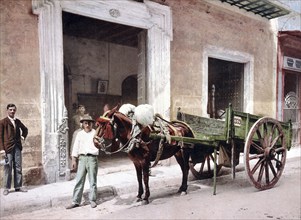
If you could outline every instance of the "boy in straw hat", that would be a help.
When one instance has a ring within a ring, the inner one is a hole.
[[[84,188],[86,176],[88,172],[90,187],[89,199],[92,208],[94,208],[98,205],[96,204],[97,190],[97,182],[98,162],[98,158],[99,150],[95,147],[93,142],[93,138],[95,134],[95,130],[93,129],[93,125],[94,121],[91,116],[85,115],[80,121],[83,127],[83,130],[79,131],[75,139],[72,154],[72,170],[77,172],[76,178],[76,182],[73,193],[73,200],[72,204],[66,207],[66,209],[71,209],[77,207],[81,204],[82,196]]]

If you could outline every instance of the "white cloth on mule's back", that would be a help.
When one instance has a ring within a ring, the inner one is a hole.
[[[136,107],[134,105],[127,103],[128,104],[123,104],[119,109],[118,111],[130,118],[132,119]]]
[[[147,104],[141,104],[135,108],[134,119],[140,124],[144,126],[146,126],[152,124],[153,124],[154,120],[154,109],[151,105]]]

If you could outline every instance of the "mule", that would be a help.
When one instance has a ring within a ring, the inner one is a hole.
[[[155,131],[154,126],[150,126],[142,127],[139,135],[133,137],[132,126],[132,120],[123,114],[117,111],[118,107],[117,105],[115,108],[109,111],[105,117],[101,117],[97,119],[98,128],[96,130],[96,135],[94,141],[95,145],[107,153],[109,149],[114,152],[123,151],[127,152],[129,157],[135,166],[138,183],[138,189],[137,202],[142,202],[142,204],[148,204],[149,202],[150,193],[149,184],[150,164],[155,161],[155,165],[160,160],[167,159],[174,156],[181,168],[182,174],[182,183],[177,193],[183,194],[187,194],[188,185],[187,185],[189,169],[189,160],[192,146],[176,141],[171,140],[167,141],[164,139],[150,139],[150,132],[160,133],[160,131]],[[190,127],[184,123],[179,121],[168,122],[168,131],[170,135],[190,137],[194,137],[193,133]],[[143,184],[144,182],[145,192],[143,200],[142,198],[144,191]]]

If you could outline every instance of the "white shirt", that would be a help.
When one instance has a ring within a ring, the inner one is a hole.
[[[88,154],[97,155],[99,154],[99,151],[94,145],[93,139],[95,134],[95,129],[93,129],[88,133],[84,130],[79,131],[77,135],[76,136],[75,141],[73,147],[72,155],[73,157],[77,157],[82,154],[84,155]]]
[[[15,118],[11,118],[9,115],[8,117],[15,128],[16,128],[15,122]]]

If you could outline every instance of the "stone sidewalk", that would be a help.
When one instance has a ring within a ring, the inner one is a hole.
[[[24,212],[29,212],[35,210],[61,206],[66,206],[72,202],[72,194],[75,183],[75,178],[74,180],[38,186],[25,187],[29,190],[25,193],[19,192],[11,192],[6,196],[3,195],[3,189],[1,189],[0,217],[6,216],[12,213],[16,214]],[[97,203],[99,204],[118,195],[132,193],[136,193],[138,189],[136,174],[134,166],[128,158],[122,158],[122,160],[117,160],[116,158],[113,160],[108,160],[103,163],[100,161],[97,184],[98,186],[98,199]],[[157,188],[176,185],[180,186],[181,180],[181,171],[179,166],[172,157],[170,166],[164,165],[158,165],[152,169],[152,175],[149,182],[151,190]],[[288,151],[288,159],[294,157],[301,157],[300,148],[299,146]],[[88,203],[88,194],[89,184],[87,179],[85,187],[83,203]],[[190,182],[192,176],[190,173]]]
[[[72,201],[72,194],[75,183],[75,179],[71,179],[73,180],[37,186],[25,186],[24,188],[28,189],[28,192],[14,192],[13,188],[7,196],[3,196],[3,189],[1,189],[0,210],[1,212],[0,217],[6,216],[10,213],[18,214],[19,213],[60,206],[68,206]],[[123,158],[119,160],[115,158],[111,161],[99,162],[100,165],[97,178],[98,192],[98,199],[97,203],[99,204],[104,201],[112,198],[118,195],[130,193],[136,193],[138,190],[138,186],[135,168],[132,162],[127,158]],[[162,186],[173,185],[178,184],[180,187],[181,179],[181,172],[179,164],[174,164],[170,166],[163,166],[158,165],[152,169],[152,175],[150,178],[150,188],[158,188]],[[84,193],[82,203],[87,205],[88,201],[89,182],[86,178]]]

